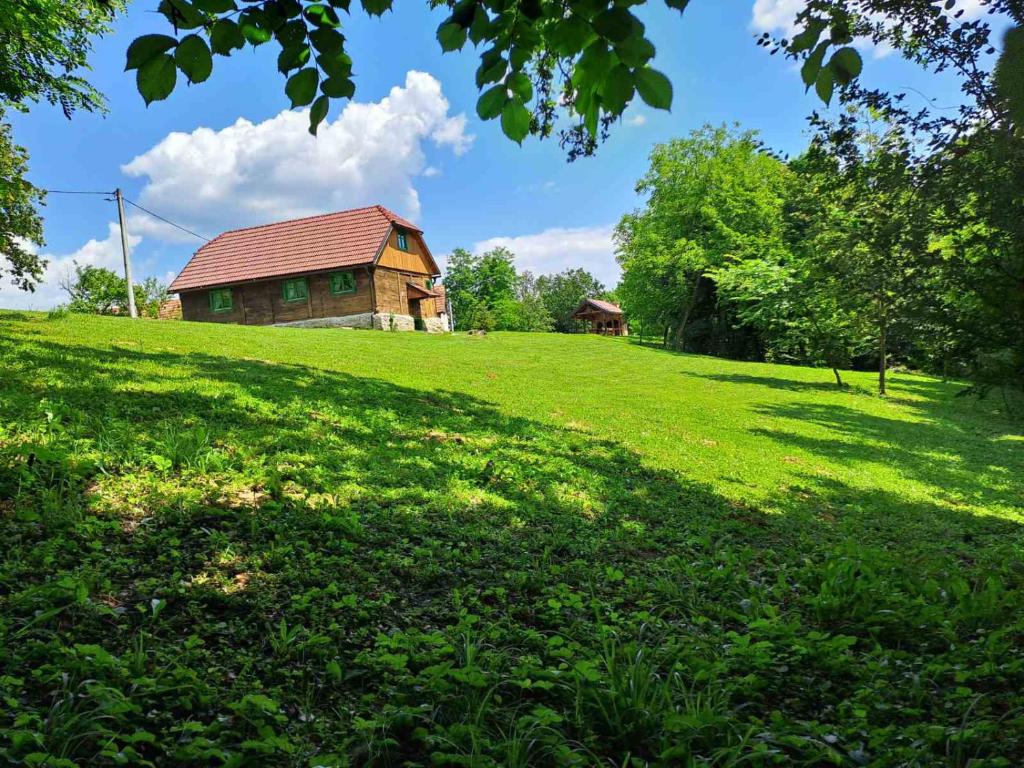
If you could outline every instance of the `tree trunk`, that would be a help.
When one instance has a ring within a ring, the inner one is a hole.
[[[887,328],[884,320],[880,323],[879,334],[879,395],[886,395],[886,380],[887,358]]]
[[[685,341],[685,333],[688,323],[689,318],[696,303],[702,276],[698,275],[695,280],[690,299],[687,305],[679,326],[676,331],[676,340],[675,347],[681,351],[684,349]]]
[[[663,348],[667,348],[668,344],[668,339],[671,325],[666,324],[663,334],[663,339],[662,344]]]
[[[833,366],[832,371],[835,377],[837,385],[839,389],[843,389],[844,385],[838,368],[834,367]]]

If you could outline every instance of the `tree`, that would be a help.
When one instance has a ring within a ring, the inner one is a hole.
[[[32,290],[37,282],[42,279],[45,262],[30,246],[43,244],[42,221],[35,207],[43,203],[43,194],[25,179],[27,168],[27,152],[13,143],[9,126],[0,123],[0,277],[6,276],[11,284],[23,290]]]
[[[61,279],[61,288],[69,295],[70,301],[68,307],[72,312],[109,315],[126,314],[128,309],[127,281],[111,270],[90,265],[83,267],[76,264],[73,277],[68,275]],[[161,305],[168,297],[167,287],[152,277],[135,286],[136,298],[140,312],[143,316],[156,317]]]
[[[616,230],[618,257],[624,275],[619,289],[625,309],[634,320],[663,330],[665,343],[682,350],[686,346],[688,327],[697,304],[715,291],[709,274],[729,261],[743,261],[783,247],[783,199],[787,170],[782,163],[763,150],[755,133],[706,126],[687,137],[656,146],[651,154],[650,169],[636,185],[637,192],[648,197],[645,209],[623,217]]]
[[[537,278],[537,291],[547,312],[552,318],[554,331],[565,333],[570,333],[576,330],[576,324],[572,317],[573,312],[584,298],[602,297],[605,293],[605,287],[592,274],[581,268],[574,268],[552,275],[543,275]]]
[[[831,368],[838,387],[843,387],[840,369],[849,367],[854,356],[865,348],[865,331],[859,316],[843,303],[840,285],[811,260],[802,260],[789,255],[785,262],[776,262],[769,258],[741,261],[714,271],[713,276],[721,299],[736,304],[739,321],[757,329],[766,347],[766,358],[771,361],[785,361]]]
[[[993,126],[977,131],[940,154],[925,168],[927,193],[934,208],[932,250],[934,259],[928,275],[923,340],[945,374],[957,369],[971,377],[980,392],[994,386],[1013,386],[1024,390],[1024,133]]]
[[[552,330],[553,322],[551,315],[544,303],[539,287],[540,278],[535,278],[531,272],[526,271],[516,277],[515,301],[503,300],[496,308],[497,319],[496,324],[501,329],[529,332],[548,332]]]
[[[634,9],[646,0],[623,4],[609,0],[537,0],[509,3],[496,0],[430,0],[431,6],[449,11],[435,33],[443,52],[461,51],[468,41],[481,50],[475,80],[480,93],[476,109],[482,120],[498,120],[505,135],[520,144],[528,135],[548,137],[561,125],[559,139],[571,158],[591,154],[634,98],[656,109],[670,109],[674,97],[670,80],[651,65],[657,53]],[[201,83],[211,76],[215,55],[229,56],[246,45],[277,44],[279,71],[288,76],[284,89],[293,107],[309,106],[311,132],[326,118],[332,100],[353,97],[356,86],[338,11],[350,11],[351,0],[248,0],[162,0],[158,8],[173,28],[174,35],[150,34],[136,39],[128,49],[127,68],[137,70],[137,88],[147,103],[168,97],[177,85],[179,70],[188,83]],[[795,21],[799,32],[790,39],[761,38],[761,44],[801,61],[803,81],[827,104],[838,90],[844,100],[902,110],[899,99],[857,86],[863,60],[851,43],[859,36],[893,47],[915,63],[932,70],[957,72],[979,109],[990,110],[996,85],[984,58],[990,47],[991,28],[981,21],[957,23],[959,0],[949,0],[945,8],[930,0],[809,0]],[[927,125],[924,117],[901,112],[902,116],[936,132],[973,123],[977,112]],[[1024,24],[1020,0],[989,0],[989,10]],[[1024,63],[1020,45],[1006,45],[1000,61],[1000,71],[1012,73]],[[1007,104],[1021,97],[1018,79],[1005,75],[1000,79]],[[392,0],[360,0],[364,12],[379,16],[392,8]],[[690,0],[664,0],[667,7],[683,12]]]
[[[813,221],[810,244],[822,269],[837,286],[836,297],[872,327],[877,358],[879,393],[885,395],[889,353],[895,334],[906,330],[923,296],[918,279],[929,254],[929,209],[921,187],[920,170],[912,164],[911,141],[899,126],[888,122],[877,125],[870,114],[852,111],[842,117],[832,131],[814,141],[807,157],[808,185],[820,211]]]
[[[42,222],[36,208],[43,203],[44,195],[26,180],[27,152],[13,142],[10,127],[2,122],[6,109],[26,110],[28,102],[43,100],[60,106],[68,118],[77,108],[92,111],[103,109],[102,96],[77,73],[86,67],[92,38],[107,31],[115,11],[123,7],[121,0],[81,0],[74,2],[59,0],[5,0],[0,6],[0,276],[7,275],[10,283],[22,290],[31,290],[42,277],[45,262],[30,246],[43,244]]]
[[[456,326],[463,329],[502,330],[513,329],[506,326],[516,324],[514,307],[516,300],[517,276],[513,262],[513,256],[507,249],[499,248],[477,255],[457,247],[449,257],[445,285],[451,303]]]
[[[491,330],[500,326],[495,315],[496,308],[506,303],[514,303],[517,279],[511,253],[501,247],[481,255],[476,255],[458,247],[450,254],[444,283],[451,302],[455,322],[458,328]]]
[[[103,98],[79,73],[86,68],[93,38],[107,33],[115,14],[124,8],[123,0],[6,0],[0,7],[0,105],[24,110],[27,102],[43,100],[60,106],[68,118],[76,110],[96,111],[104,108]]]

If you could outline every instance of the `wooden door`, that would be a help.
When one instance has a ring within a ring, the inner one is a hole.
[[[253,283],[242,286],[242,293],[244,313],[244,324],[267,325],[274,323],[274,316],[269,283]]]

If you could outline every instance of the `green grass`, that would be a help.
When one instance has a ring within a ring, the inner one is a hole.
[[[0,759],[27,765],[672,765],[784,765],[1015,766],[1024,762],[1024,437],[1011,400],[956,397],[963,385],[896,373],[887,399],[873,395],[870,374],[848,373],[851,390],[839,392],[825,371],[672,354],[619,339],[498,333],[483,337],[256,328],[7,313],[0,324]]]

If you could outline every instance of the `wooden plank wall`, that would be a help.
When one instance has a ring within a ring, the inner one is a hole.
[[[404,272],[388,268],[378,267],[374,273],[376,304],[376,312],[385,314],[393,312],[397,315],[415,315],[425,317],[437,317],[443,310],[434,299],[420,299],[418,312],[414,311],[416,302],[412,302],[412,308],[408,299],[408,282],[426,288],[427,276],[421,273]]]
[[[412,232],[407,232],[407,240],[409,251],[399,250],[397,242],[397,231],[392,231],[377,262],[378,266],[429,277],[435,272],[430,259],[426,254],[425,246],[420,236]]]
[[[370,269],[363,267],[353,269],[356,277],[356,289],[354,293],[337,296],[330,294],[330,272],[307,275],[308,296],[306,301],[285,302],[283,298],[283,280],[277,279],[232,286],[233,307],[230,312],[214,313],[210,310],[209,292],[205,290],[181,293],[183,318],[187,320],[261,325],[324,317],[337,317],[372,312]]]

